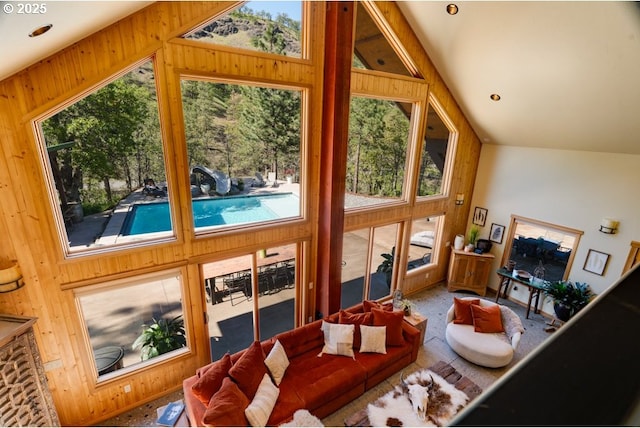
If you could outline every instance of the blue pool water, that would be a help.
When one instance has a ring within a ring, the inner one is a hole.
[[[242,224],[259,222],[284,218],[299,216],[299,198],[292,193],[283,194],[205,199],[197,199],[192,202],[195,228],[215,226]],[[172,227],[168,202],[135,204],[127,215],[121,234],[130,235],[170,231]]]

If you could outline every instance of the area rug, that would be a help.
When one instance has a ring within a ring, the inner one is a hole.
[[[426,369],[411,374],[404,379],[407,385],[421,385],[425,387],[429,385],[427,410],[424,419],[420,418],[414,409],[408,391],[402,385],[398,385],[391,391],[367,406],[368,418],[372,426],[410,427],[419,426],[443,426],[462,408],[468,403],[469,397],[464,393],[435,373],[430,370]]]
[[[324,427],[321,420],[316,417],[310,413],[305,409],[300,409],[295,412],[293,416],[293,420],[289,422],[280,425],[280,427]]]
[[[473,382],[459,373],[453,367],[442,361],[440,361],[427,369],[420,370],[404,377],[406,381],[422,379],[425,384],[430,378],[430,374],[437,383],[438,392],[432,390],[426,420],[422,420],[414,413],[412,405],[406,397],[401,386],[397,387],[365,408],[345,420],[345,426],[445,426],[462,407],[479,395],[483,391]],[[400,384],[400,376],[397,383]]]

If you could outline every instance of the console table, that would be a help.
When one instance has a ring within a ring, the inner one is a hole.
[[[503,295],[503,298],[507,298],[508,288],[512,281],[519,283],[528,287],[529,293],[526,315],[527,320],[529,317],[533,297],[535,297],[534,313],[539,313],[539,305],[540,295],[544,288],[544,284],[540,285],[531,283],[530,280],[526,280],[513,275],[513,272],[500,267],[497,271],[497,273],[500,277],[500,283],[499,283],[495,301],[497,304],[502,291]]]

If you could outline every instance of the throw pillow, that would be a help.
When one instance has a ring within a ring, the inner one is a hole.
[[[192,385],[192,392],[204,405],[208,404],[211,397],[215,392],[219,390],[225,377],[227,377],[229,370],[232,366],[230,354],[226,353],[223,357],[201,376],[196,383]]]
[[[480,305],[480,299],[461,299],[454,297],[454,318],[453,322],[456,324],[462,324],[473,325],[473,317],[471,311],[471,304]]]
[[[478,305],[471,305],[471,309],[473,318],[474,331],[484,333],[499,333],[504,331],[502,324],[501,317],[500,307],[497,305],[482,307]]]
[[[350,313],[340,309],[339,316],[339,324],[354,324],[354,334],[353,345],[354,349],[359,349],[361,344],[361,337],[360,330],[357,326],[364,325],[371,325],[372,321],[372,315],[370,312],[360,313]]]
[[[339,324],[329,323],[323,320],[321,329],[322,329],[324,337],[324,346],[318,356],[325,354],[349,356],[355,359],[353,348],[354,324]]]
[[[249,400],[252,400],[263,377],[268,372],[264,363],[265,357],[261,345],[259,341],[254,341],[245,351],[239,359],[235,363],[229,371],[229,375],[238,385],[241,391],[246,395]]]
[[[280,391],[272,382],[268,374],[265,374],[257,390],[255,397],[249,405],[244,411],[245,415],[252,427],[265,427],[272,412],[278,397]]]
[[[285,350],[281,343],[277,339],[274,346],[265,360],[265,364],[270,372],[275,384],[279,386],[284,376],[286,370],[290,363]]]
[[[383,304],[375,301],[365,300],[363,302],[363,312],[371,312],[372,309],[375,308],[387,311],[393,311],[393,304],[392,302],[386,303]]]
[[[372,309],[373,319],[373,326],[386,326],[386,346],[402,346],[405,342],[403,335],[402,324],[404,321],[404,311],[388,311],[374,308]]]
[[[363,353],[368,352],[386,354],[386,326],[375,326],[359,325],[362,337],[362,341],[359,352]]]
[[[204,414],[202,424],[209,426],[247,426],[247,421],[243,410],[249,405],[250,401],[242,392],[237,385],[228,377],[223,380],[220,390],[213,395]]]

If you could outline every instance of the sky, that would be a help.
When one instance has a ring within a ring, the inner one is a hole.
[[[286,14],[290,18],[297,21],[301,21],[301,1],[269,1],[257,0],[248,2],[244,5],[255,11],[264,11],[269,12],[274,20],[278,14]]]

